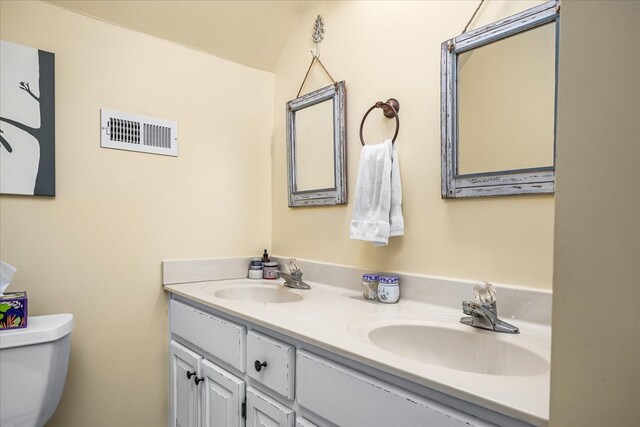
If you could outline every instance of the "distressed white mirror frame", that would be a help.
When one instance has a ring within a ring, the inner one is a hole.
[[[443,43],[441,57],[441,139],[442,198],[454,198],[500,196],[527,194],[553,193],[555,180],[555,153],[554,157],[554,166],[503,171],[487,172],[459,175],[457,162],[458,146],[458,110],[457,103],[458,55],[471,50],[517,34],[550,22],[555,22],[556,30],[556,77],[557,75],[558,29],[559,21],[559,1],[553,0],[538,6],[475,30],[463,34]],[[557,96],[557,78],[554,92]],[[554,154],[555,152],[555,129],[554,131]]]
[[[347,204],[346,163],[346,134],[345,81],[338,83],[325,87],[287,102],[287,131],[286,138],[287,142],[289,207],[333,205]],[[316,105],[323,102],[333,102],[333,130],[334,174],[334,186],[330,188],[299,190],[297,185],[298,167],[296,159],[296,111]]]

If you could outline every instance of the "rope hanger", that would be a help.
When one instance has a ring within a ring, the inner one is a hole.
[[[320,65],[329,78],[330,78],[334,85],[337,85],[338,83],[331,75],[326,68],[322,63],[320,59],[320,44],[324,37],[324,22],[322,17],[318,15],[314,24],[314,31],[312,35],[313,41],[315,45],[315,51],[311,50],[312,59],[296,97],[297,98],[299,97],[306,82],[312,68],[316,60]]]
[[[333,83],[336,86],[337,82],[330,74],[320,60],[319,57],[314,55],[313,50],[312,53],[312,60],[307,71],[302,83],[296,96],[297,99],[299,97],[302,90],[307,79],[314,64],[317,61]]]
[[[480,0],[480,1],[477,7],[469,20],[465,26],[461,34],[462,34],[466,33],[468,28],[473,21],[483,4],[485,0]],[[448,44],[448,49],[450,53],[455,47],[455,46],[452,42]]]
[[[467,23],[462,32],[462,34],[466,33],[467,30],[469,26],[474,19],[484,2],[486,0],[480,0],[480,2],[475,11]]]

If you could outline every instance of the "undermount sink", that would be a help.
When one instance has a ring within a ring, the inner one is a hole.
[[[421,320],[419,314],[412,317],[396,318],[388,315],[386,320],[378,318],[373,321],[365,319],[355,320],[350,327],[351,332],[369,341],[375,346],[385,351],[407,359],[444,368],[479,374],[507,376],[526,376],[546,374],[549,369],[549,363],[542,350],[525,344],[527,336],[506,334],[476,329],[458,323],[456,319],[443,317],[442,321],[425,318]]]
[[[211,285],[206,286],[202,288],[203,291],[217,298],[244,302],[265,303],[289,303],[302,300],[302,296],[281,285],[261,284],[263,285],[245,286],[237,286],[220,289]]]

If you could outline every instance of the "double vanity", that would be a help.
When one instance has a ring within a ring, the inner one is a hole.
[[[309,291],[283,287],[284,280],[251,280],[244,278],[249,259],[239,259],[163,262],[165,290],[169,292],[170,360],[170,426],[240,426],[245,425],[290,426],[492,426],[547,425],[548,416],[551,292],[497,285],[499,315],[520,328],[520,334],[506,334],[474,328],[460,323],[462,300],[472,298],[472,282],[401,274],[401,299],[396,305],[364,300],[359,288],[360,269],[310,262],[300,262]]]

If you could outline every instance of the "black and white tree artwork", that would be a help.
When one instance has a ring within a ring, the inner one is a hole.
[[[9,194],[55,196],[55,120],[54,53],[40,50],[0,40],[0,193]]]

